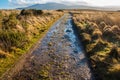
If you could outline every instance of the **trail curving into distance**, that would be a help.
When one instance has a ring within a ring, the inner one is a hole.
[[[15,68],[11,69],[15,71],[12,72],[8,72],[4,78],[3,76],[3,80],[93,80],[92,74],[90,68],[89,68],[87,59],[85,55],[85,53],[78,37],[77,37],[73,28],[74,27],[72,24],[72,17],[70,14],[66,14],[56,22],[51,28],[43,39],[39,42],[37,47],[32,52],[30,56],[26,58],[23,64],[18,64],[23,66],[22,68],[16,71],[16,69]]]

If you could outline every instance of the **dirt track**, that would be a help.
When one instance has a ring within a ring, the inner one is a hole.
[[[88,65],[87,58],[86,58],[81,44],[78,38],[75,34],[72,24],[72,16],[69,14],[65,14],[63,17],[54,24],[46,35],[38,45],[32,53],[33,54],[28,55],[23,62],[23,64],[19,64],[19,63],[16,65],[21,65],[20,69],[13,68],[11,71],[8,71],[5,76],[2,80],[92,80],[92,75],[90,69]]]

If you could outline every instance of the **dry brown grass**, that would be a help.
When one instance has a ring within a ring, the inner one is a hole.
[[[22,12],[19,10],[0,10],[0,76],[9,68],[13,65],[16,60],[18,60],[21,55],[29,50],[32,45],[37,42],[37,40],[41,38],[47,31],[50,27],[57,19],[63,15],[63,12],[57,11],[43,11],[42,15],[40,12],[41,11],[33,10],[34,11],[28,10],[28,11],[26,10],[27,13],[31,15],[23,15],[19,14]]]
[[[85,48],[87,53],[88,53],[89,58],[90,58],[93,65],[93,70],[100,76],[96,76],[103,79],[104,80],[119,80],[120,78],[118,75],[119,75],[120,71],[119,64],[120,66],[120,21],[120,12],[114,12],[96,11],[79,11],[79,14],[74,14],[73,18],[74,22],[79,30],[79,33],[84,37],[81,37],[83,41],[85,40],[87,40],[88,41],[86,44],[86,41],[84,43]],[[115,49],[114,47],[115,45]],[[117,67],[116,65],[117,63]]]
[[[0,58],[4,58],[8,56],[6,55],[10,55],[9,54],[1,50],[0,51]]]

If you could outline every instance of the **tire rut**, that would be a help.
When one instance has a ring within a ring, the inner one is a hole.
[[[23,68],[19,71],[14,72],[14,75],[8,75],[2,80],[92,80],[92,74],[90,68],[89,68],[87,59],[84,53],[85,53],[81,44],[73,29],[74,26],[72,24],[72,16],[69,14],[65,14],[63,17],[54,24],[46,35],[38,45],[37,47],[32,53],[26,60],[23,65]]]

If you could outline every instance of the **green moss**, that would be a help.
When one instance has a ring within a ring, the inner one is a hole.
[[[74,22],[77,26],[81,39],[82,37],[83,44],[87,53],[89,58],[90,58],[94,72],[97,73],[98,77],[101,80],[119,80],[120,78],[119,76],[120,72],[120,66],[119,66],[115,64],[119,64],[120,60],[120,50],[118,50],[120,46],[119,42],[119,38],[118,33],[119,29],[118,26],[113,26],[113,22],[110,20],[105,18],[105,21],[104,18],[99,16],[95,17],[93,16],[97,14],[91,14],[85,13],[89,16],[85,16],[84,14],[81,14],[81,18],[80,18],[79,14],[74,14]],[[112,48],[115,46],[116,46],[116,48]],[[103,16],[106,17],[106,15]],[[81,20],[82,17],[83,20]],[[90,16],[91,16],[93,17],[89,17]],[[115,32],[114,30],[115,27]],[[95,18],[95,20],[93,19]]]
[[[42,65],[39,72],[38,73],[40,79],[43,80],[52,80],[52,78],[50,76],[51,65],[49,64],[44,64],[46,65]]]
[[[39,71],[39,75],[44,78],[48,78],[49,76],[49,72],[48,71],[44,69],[44,70]]]
[[[28,38],[28,33],[21,32],[16,30],[17,29],[13,29],[16,24],[18,24],[16,21],[14,25],[13,21],[14,23],[14,20],[17,20],[15,16],[14,15],[12,16],[13,15],[9,16],[10,18],[11,19],[7,22],[8,19],[4,21],[4,23],[2,24],[4,28],[3,29],[5,30],[1,30],[0,33],[0,41],[2,41],[2,43],[4,46],[5,47],[1,46],[0,45],[0,49],[1,47],[3,51],[7,51],[11,56],[3,58],[0,58],[0,75],[1,77],[3,73],[10,68],[11,68],[14,63],[19,60],[19,57],[27,52],[39,39],[43,37],[53,23],[54,22],[59,18],[59,17],[55,19],[52,19],[51,22],[50,20],[46,26],[42,25],[40,26],[44,26],[44,27],[41,32],[41,28],[37,29],[39,32],[40,30],[39,34],[35,35],[33,34],[29,36],[32,38]],[[47,77],[42,80],[51,80],[51,78],[47,78],[48,73],[47,72],[43,73],[45,72],[42,72],[47,70],[44,70],[39,73],[42,73],[45,75],[41,75]],[[24,28],[27,32],[28,23],[24,22],[25,23],[21,23]],[[36,29],[38,27],[37,25]]]

